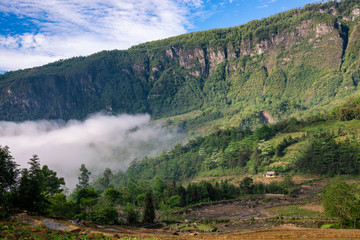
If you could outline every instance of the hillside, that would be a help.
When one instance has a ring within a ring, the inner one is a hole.
[[[353,99],[342,106],[334,109],[331,113],[307,118],[303,120],[298,120],[294,118],[283,120],[275,124],[265,125],[254,130],[237,128],[230,128],[223,130],[219,130],[211,134],[193,139],[184,145],[179,144],[168,151],[153,157],[146,157],[134,160],[125,172],[120,171],[115,174],[110,182],[114,186],[127,186],[134,178],[138,183],[156,181],[156,177],[167,182],[181,182],[200,181],[204,179],[225,179],[230,178],[237,179],[232,183],[240,182],[246,176],[251,176],[255,179],[262,178],[265,172],[272,171],[282,175],[291,174],[309,174],[313,176],[358,175],[360,171],[359,159],[360,153],[360,143],[358,138],[360,122],[360,98]],[[103,189],[98,180],[92,184],[97,189]]]
[[[94,112],[105,111],[113,113],[150,113],[154,119],[167,118],[169,122],[191,129],[199,127],[217,119],[222,119],[223,123],[248,126],[261,122],[275,121],[295,113],[311,110],[315,106],[325,106],[357,92],[360,79],[359,45],[360,41],[360,0],[346,0],[339,2],[306,5],[304,8],[291,10],[265,19],[253,21],[241,26],[187,34],[163,40],[142,44],[123,51],[118,50],[101,52],[87,57],[78,57],[53,63],[40,67],[7,73],[0,76],[0,120],[65,119],[81,119]],[[177,115],[181,117],[173,119],[169,118]]]
[[[96,181],[89,184],[90,173],[83,164],[80,169],[79,183],[71,195],[67,197],[63,192],[64,179],[56,177],[56,173],[45,165],[41,167],[39,159],[36,155],[29,161],[31,168],[19,170],[11,155],[8,147],[1,148],[3,171],[7,181],[2,183],[3,190],[0,194],[0,219],[20,210],[27,210],[27,213],[15,214],[11,221],[0,221],[2,237],[47,235],[46,239],[55,239],[59,235],[66,235],[75,239],[83,237],[90,233],[103,234],[111,239],[129,236],[154,236],[165,239],[169,236],[186,238],[191,235],[207,236],[212,239],[218,237],[223,240],[229,236],[239,237],[250,232],[262,235],[262,229],[268,233],[275,230],[277,235],[283,238],[299,239],[299,235],[291,237],[276,229],[286,226],[292,229],[309,228],[307,234],[301,233],[302,238],[312,238],[312,233],[325,237],[335,234],[344,234],[350,237],[345,231],[321,230],[315,228],[359,228],[360,224],[358,211],[360,202],[356,195],[358,191],[360,167],[359,163],[360,155],[359,129],[360,121],[360,98],[348,100],[346,104],[333,109],[329,114],[298,120],[293,118],[252,130],[248,129],[231,128],[191,140],[187,144],[179,145],[155,157],[146,157],[141,160],[134,160],[126,172],[113,172],[108,168]],[[276,177],[265,178],[262,173],[271,170],[276,171]],[[50,231],[44,227],[37,228],[42,223],[49,228],[74,232],[70,233]],[[94,239],[101,238],[101,235],[93,235]],[[22,223],[30,224],[36,227],[27,226]],[[136,226],[136,228],[122,225]]]

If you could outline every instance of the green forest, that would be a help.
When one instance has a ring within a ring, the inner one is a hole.
[[[7,217],[12,211],[25,210],[50,216],[83,219],[102,224],[135,225],[140,223],[169,222],[180,221],[172,213],[188,208],[197,204],[258,196],[269,193],[296,196],[300,194],[300,186],[291,179],[294,174],[307,174],[328,178],[336,176],[358,176],[360,169],[360,143],[358,139],[358,122],[356,110],[359,106],[359,98],[351,99],[345,104],[336,108],[330,114],[314,116],[301,120],[293,118],[269,125],[264,125],[253,130],[246,128],[232,128],[221,130],[205,136],[196,138],[183,145],[178,145],[166,152],[154,157],[146,157],[132,162],[126,172],[114,172],[108,168],[96,181],[90,182],[91,173],[83,163],[79,169],[78,183],[75,190],[68,197],[64,191],[65,181],[45,165],[41,166],[39,158],[35,155],[29,160],[29,168],[19,169],[7,146],[0,148],[1,178],[1,217]],[[335,178],[334,183],[325,188],[323,200],[325,208],[331,216],[339,217],[338,209],[328,201],[335,201],[336,184],[345,186],[342,190],[347,189],[345,195],[352,199],[357,189],[345,184],[341,179]],[[257,178],[270,169],[284,176],[283,180],[275,181],[268,183],[256,182],[252,176]],[[197,178],[207,176],[232,176],[234,175],[243,176],[242,180],[235,182],[230,178],[219,181],[191,181]],[[348,217],[340,215],[339,222],[340,226],[358,227],[360,223],[358,215]],[[352,207],[360,207],[358,200],[345,198],[344,203],[353,204]],[[295,156],[289,157],[294,146],[300,147]],[[345,118],[351,111],[353,118]]]

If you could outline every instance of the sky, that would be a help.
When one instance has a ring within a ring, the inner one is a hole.
[[[38,66],[61,59],[79,56],[86,56],[103,50],[126,49],[137,44],[169,37],[191,32],[216,28],[224,28],[244,24],[255,19],[260,19],[284,11],[318,1],[312,0],[45,0],[44,0],[0,0],[0,74],[8,71],[28,68]]]

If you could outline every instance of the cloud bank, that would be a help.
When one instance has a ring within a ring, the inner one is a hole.
[[[114,170],[120,169],[125,170],[134,158],[141,158],[146,155],[153,155],[166,150],[182,139],[182,136],[174,130],[167,129],[158,124],[150,124],[150,115],[139,115],[135,116],[127,115],[109,116],[101,114],[97,114],[83,121],[72,120],[68,122],[60,121],[30,121],[18,123],[12,122],[0,122],[0,146],[8,145],[15,160],[22,168],[29,167],[27,163],[34,153],[39,156],[41,165],[47,165],[61,176],[65,177],[67,187],[73,189],[78,180],[80,164],[84,163],[92,172],[93,177],[102,173],[107,168]]]
[[[40,65],[63,58],[88,55],[102,50],[125,49],[133,45],[144,42],[168,37],[185,33],[190,25],[189,15],[193,9],[200,8],[203,4],[203,0],[185,0],[181,1],[169,0],[84,0],[2,0],[0,4],[0,14],[2,22],[0,33],[0,70],[12,70]]]

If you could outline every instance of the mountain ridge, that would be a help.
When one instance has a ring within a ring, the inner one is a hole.
[[[359,27],[360,1],[338,1],[319,4],[309,4],[300,9],[295,9],[260,20],[256,20],[236,27],[192,33],[138,45],[126,50],[105,51],[85,57],[78,57],[66,60],[61,60],[41,67],[6,73],[0,76],[0,119],[18,121],[40,119],[81,119],[92,113],[105,110],[114,114],[121,113],[150,113],[154,119],[165,118],[200,110],[201,114],[191,119],[186,119],[187,124],[192,121],[205,124],[216,119],[225,119],[246,125],[252,125],[261,121],[261,111],[267,111],[277,120],[328,102],[345,97],[357,91],[357,86],[360,79],[360,63],[358,53],[360,42]]]

